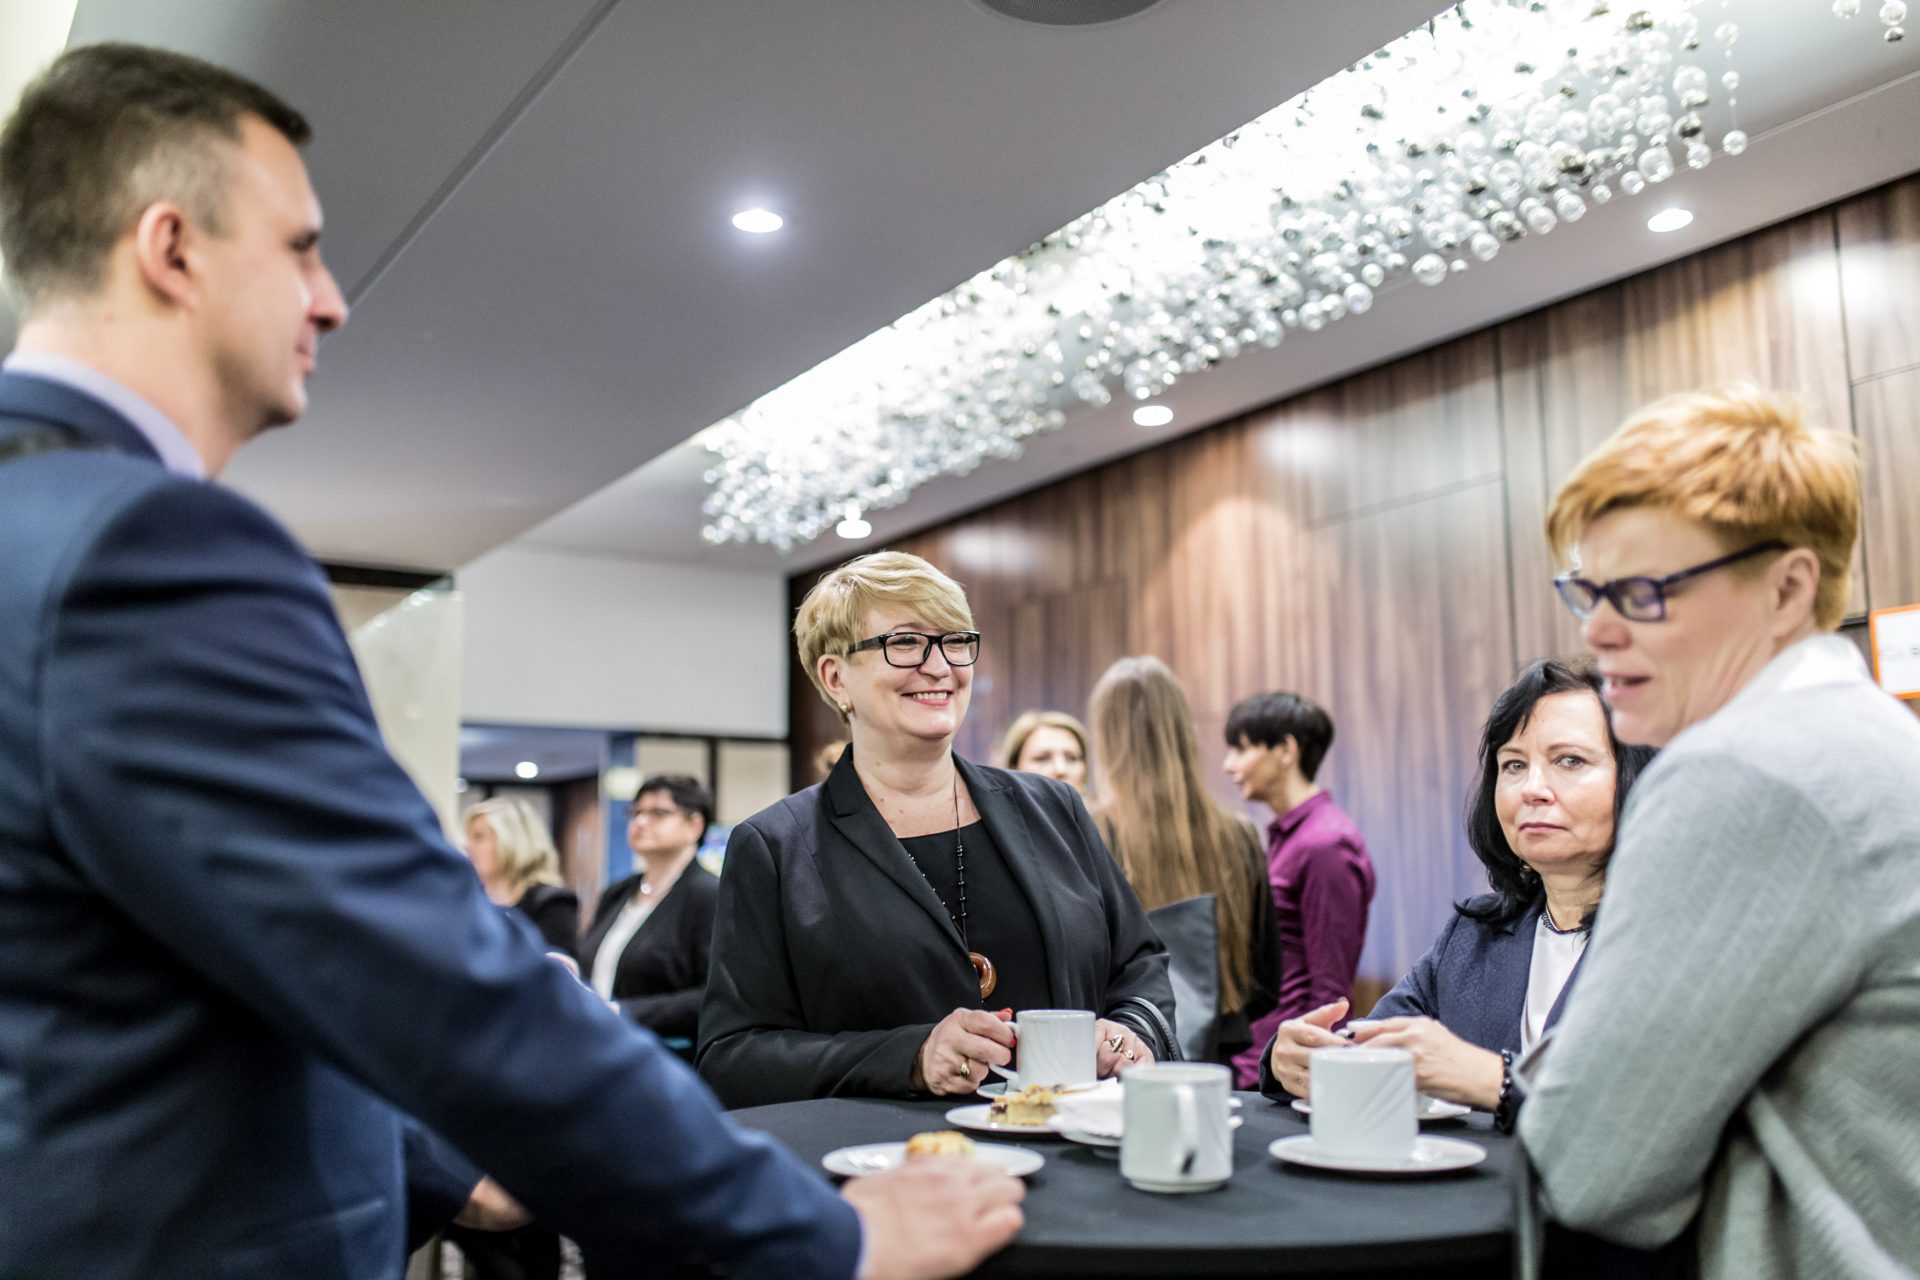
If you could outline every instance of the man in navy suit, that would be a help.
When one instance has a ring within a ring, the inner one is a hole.
[[[850,1186],[843,1200],[777,1144],[734,1127],[693,1074],[542,955],[532,936],[489,905],[468,865],[444,843],[435,815],[384,750],[318,569],[256,506],[209,482],[249,437],[301,414],[319,336],[344,323],[346,306],[319,253],[320,213],[298,153],[306,122],[262,88],[194,59],[128,45],[71,50],[28,90],[0,139],[0,251],[26,314],[17,350],[0,372],[0,1277],[397,1277],[411,1153],[433,1148],[415,1116],[614,1272],[701,1260],[743,1275],[919,1277],[967,1270],[1019,1229],[1018,1183],[952,1160]]]

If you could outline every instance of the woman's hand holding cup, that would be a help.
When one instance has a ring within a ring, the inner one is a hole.
[[[1309,1056],[1314,1049],[1344,1045],[1348,1042],[1330,1029],[1347,1013],[1349,1003],[1344,997],[1279,1025],[1269,1062],[1270,1069],[1277,1083],[1290,1094],[1303,1099],[1309,1097]]]
[[[1490,1111],[1498,1106],[1504,1066],[1497,1053],[1465,1042],[1440,1023],[1428,1017],[1400,1017],[1352,1025],[1354,1043],[1376,1048],[1405,1048],[1413,1057],[1416,1088],[1426,1096]]]
[[[1011,1010],[990,1011],[958,1008],[941,1020],[923,1043],[916,1061],[916,1085],[940,1096],[972,1093],[989,1077],[989,1066],[1005,1066],[1011,1062],[1015,1033],[1010,1024]]]

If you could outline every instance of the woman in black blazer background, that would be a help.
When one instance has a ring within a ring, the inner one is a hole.
[[[714,813],[711,796],[697,780],[687,775],[663,774],[646,778],[629,808],[627,838],[640,871],[611,885],[602,895],[580,949],[582,976],[601,996],[614,1002],[629,1018],[665,1039],[688,1041],[687,1057],[697,1031],[699,1010],[708,974],[719,881],[699,864],[695,856]]]
[[[801,662],[824,697],[846,718],[851,745],[826,781],[779,802],[733,829],[721,884],[712,969],[700,1022],[699,1070],[726,1103],[734,1107],[818,1097],[970,1093],[1015,1056],[1008,1017],[1028,1008],[1088,1008],[1098,1015],[1097,1067],[1103,1076],[1176,1053],[1166,955],[1074,790],[1050,778],[976,766],[954,755],[951,740],[965,718],[980,641],[961,587],[925,561],[899,552],[858,557],[820,580],[805,600],[794,625]]]

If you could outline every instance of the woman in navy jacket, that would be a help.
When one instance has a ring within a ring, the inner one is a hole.
[[[1468,841],[1486,868],[1493,892],[1462,903],[1426,955],[1375,1007],[1368,1020],[1349,1024],[1355,1042],[1413,1052],[1418,1089],[1431,1096],[1491,1111],[1511,1122],[1510,1063],[1554,1023],[1575,977],[1599,904],[1619,813],[1634,779],[1653,754],[1615,739],[1598,676],[1590,669],[1546,659],[1530,664],[1494,704],[1481,736],[1479,783],[1467,809]],[[1262,1063],[1262,1091],[1275,1099],[1307,1094],[1307,1059],[1313,1048],[1346,1043],[1327,1029],[1346,1012],[1345,1000],[1283,1024]]]

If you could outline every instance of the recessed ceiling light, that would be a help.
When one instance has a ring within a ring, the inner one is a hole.
[[[531,780],[539,777],[540,767],[536,762],[524,760],[517,763],[514,768],[515,775],[519,778],[525,780]]]
[[[1689,210],[1678,208],[1669,208],[1653,215],[1647,222],[1648,230],[1658,233],[1665,233],[1679,230],[1689,225],[1694,219],[1694,215]]]
[[[1160,427],[1169,424],[1173,419],[1174,414],[1170,407],[1163,405],[1144,405],[1135,409],[1132,416],[1135,424],[1144,427]]]
[[[768,234],[779,230],[784,224],[784,219],[778,214],[763,208],[756,207],[737,212],[731,219],[733,225],[739,230],[754,234]]]
[[[843,539],[856,540],[869,536],[872,531],[871,525],[855,511],[835,525],[835,532]]]

